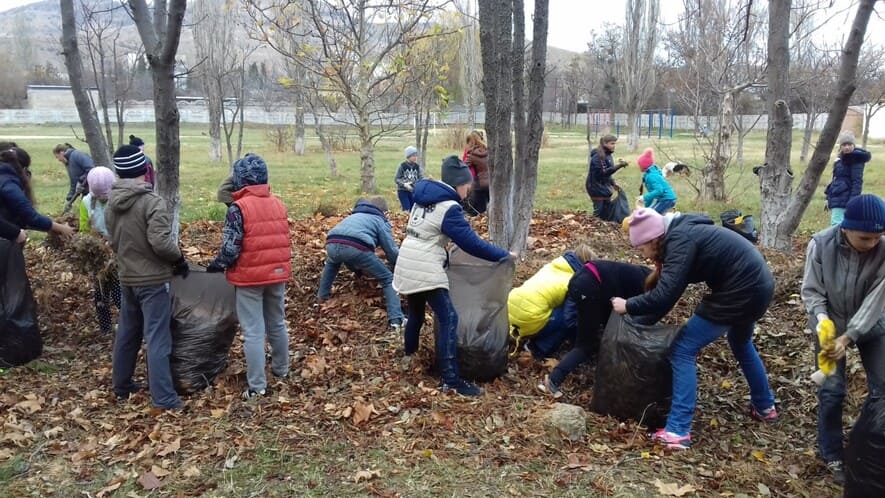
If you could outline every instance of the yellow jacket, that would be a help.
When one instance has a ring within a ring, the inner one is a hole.
[[[527,280],[519,287],[512,289],[508,297],[508,313],[511,328],[517,327],[519,336],[531,336],[540,331],[546,324],[555,308],[564,304],[569,282],[575,271],[575,267],[580,267],[581,263],[573,253],[567,251],[566,255],[557,258],[545,265],[535,274]]]

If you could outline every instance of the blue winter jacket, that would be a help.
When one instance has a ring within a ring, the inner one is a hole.
[[[861,148],[855,148],[851,153],[841,154],[834,164],[832,181],[826,188],[825,193],[829,208],[845,208],[849,200],[861,194],[863,185],[863,174],[865,165],[871,158],[871,153]]]
[[[395,264],[398,256],[399,248],[393,237],[391,225],[384,213],[378,208],[365,199],[359,199],[353,208],[352,213],[337,224],[327,233],[327,243],[337,241],[353,242],[373,251],[376,247],[380,247],[385,253],[387,259],[391,264]]]
[[[710,218],[702,215],[687,214],[674,217],[667,228],[664,241],[662,271],[658,284],[652,290],[627,300],[626,308],[630,315],[645,315],[644,319],[655,323],[672,309],[681,297],[688,284],[705,282],[709,290],[695,310],[696,314],[710,321],[720,324],[747,324],[757,321],[765,313],[773,296],[774,282],[772,275],[761,253],[748,241],[736,232],[714,224]]]
[[[651,206],[654,201],[659,200],[671,200],[675,202],[677,198],[674,192],[657,165],[653,164],[643,174],[643,182],[647,191],[643,198],[645,207]]]
[[[13,166],[4,162],[0,162],[0,216],[22,228],[30,228],[45,231],[51,230],[52,220],[36,211],[33,205],[26,195],[20,179]]]
[[[70,184],[69,192],[66,196],[66,200],[71,200],[76,194],[77,186],[80,185],[86,186],[86,177],[89,171],[94,167],[94,163],[91,157],[87,154],[75,149],[68,149],[64,154],[67,159],[67,163],[66,168],[69,176]]]
[[[446,211],[441,228],[442,233],[448,237],[458,246],[469,254],[488,261],[499,261],[509,258],[509,252],[495,246],[485,241],[476,234],[465,218],[460,204],[454,204]],[[414,197],[416,203],[428,207],[449,199],[460,203],[461,199],[456,191],[451,187],[441,182],[425,179],[415,184]]]
[[[603,158],[597,154],[599,149],[595,148],[590,151],[589,168],[588,175],[585,182],[585,188],[588,194],[592,198],[608,198],[612,196],[615,183],[612,175],[620,168],[615,165],[610,152],[606,152]]]

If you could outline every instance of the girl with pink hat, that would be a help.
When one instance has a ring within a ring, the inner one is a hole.
[[[649,320],[658,321],[671,310],[681,297],[688,284],[705,282],[709,290],[673,343],[670,354],[673,376],[673,397],[666,427],[656,432],[652,439],[671,450],[689,449],[691,442],[690,432],[697,396],[697,372],[696,357],[702,348],[725,335],[749,385],[751,401],[749,413],[754,419],[773,423],[778,417],[765,369],[754,346],[752,338],[756,321],[764,315],[773,296],[774,280],[764,259],[752,244],[737,233],[714,224],[709,217],[693,214],[668,214],[664,216],[650,208],[640,208],[633,213],[629,223],[630,242],[641,254],[655,263],[655,268],[646,281],[646,293],[627,299],[617,297],[612,300],[613,309],[618,313],[644,317]]]
[[[80,207],[79,224],[79,232],[84,233],[93,233],[107,240],[109,236],[105,221],[105,210],[111,189],[116,177],[112,170],[106,167],[96,166],[89,171],[86,178],[89,190],[88,194],[83,197]],[[120,285],[115,272],[108,272],[108,275],[101,276],[97,275],[93,276],[93,298],[96,316],[101,333],[109,334],[113,328],[111,309],[113,303],[119,310],[121,295]]]

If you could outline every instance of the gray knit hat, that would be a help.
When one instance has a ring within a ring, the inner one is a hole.
[[[844,130],[839,134],[837,144],[840,145],[848,144],[855,145],[855,136],[850,130]]]
[[[457,156],[453,155],[444,159],[441,168],[441,177],[443,182],[454,188],[463,185],[473,183],[473,177],[467,166]]]
[[[418,153],[418,149],[413,146],[409,146],[405,148],[405,158],[407,159],[412,156],[415,155],[415,157]]]

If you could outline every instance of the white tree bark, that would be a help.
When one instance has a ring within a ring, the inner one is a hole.
[[[660,0],[626,0],[625,26],[622,59],[619,64],[621,99],[628,116],[628,151],[633,152],[637,150],[639,141],[639,133],[636,118],[646,104],[654,89],[655,81],[654,53],[657,46],[658,21],[660,8]]]

